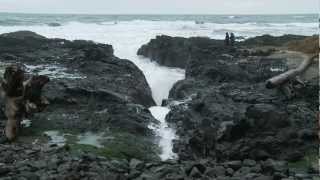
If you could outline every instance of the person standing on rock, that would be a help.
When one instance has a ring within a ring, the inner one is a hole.
[[[230,37],[228,32],[226,32],[225,41],[225,45],[228,46],[229,46],[230,42]]]
[[[235,45],[235,37],[234,33],[231,33],[230,38],[230,45],[233,46]]]

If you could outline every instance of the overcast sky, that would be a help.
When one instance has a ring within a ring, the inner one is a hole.
[[[37,13],[73,13],[96,14],[277,14],[300,13],[319,13],[319,4],[318,0],[0,0],[0,12],[14,12]]]

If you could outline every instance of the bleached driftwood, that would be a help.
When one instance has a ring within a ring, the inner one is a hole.
[[[297,76],[305,72],[312,63],[314,59],[319,57],[320,56],[316,55],[308,59],[305,59],[297,68],[289,70],[281,74],[271,78],[266,81],[266,88],[270,89],[281,86],[282,85],[293,79]]]

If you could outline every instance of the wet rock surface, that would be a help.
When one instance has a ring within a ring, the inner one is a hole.
[[[148,44],[144,45],[138,50],[137,54],[147,57],[163,66],[185,68],[187,64],[190,59],[191,52],[198,48],[211,46],[213,44],[217,44],[223,45],[223,41],[208,41],[208,38],[195,37],[188,39],[180,37],[173,37],[162,35],[163,36],[158,36],[154,39],[151,40]]]
[[[172,67],[186,68],[188,65],[192,65],[190,61],[194,60],[196,53],[198,56],[212,54],[216,53],[221,56],[225,56],[225,58],[233,58],[234,55],[251,55],[266,56],[270,54],[273,50],[273,48],[262,50],[258,50],[246,49],[246,51],[241,53],[234,51],[234,49],[230,48],[225,49],[223,40],[215,40],[204,37],[194,37],[188,38],[178,37],[174,37],[163,35],[155,37],[157,38],[150,40],[150,42],[144,45],[138,50],[137,54],[147,57],[161,65]],[[239,42],[236,44],[246,47],[254,48],[264,46],[277,46],[279,47],[287,44],[288,42],[300,40],[306,38],[306,36],[292,35],[285,35],[280,37],[276,37],[269,35],[256,36],[258,37],[251,38],[243,42]],[[221,49],[224,49],[223,53],[222,53]]]
[[[289,58],[274,58],[273,53],[280,53],[281,46],[292,40],[306,38],[302,36],[291,36],[273,37],[267,35],[250,39],[240,43],[233,47],[225,46],[222,41],[212,40],[205,38],[180,38],[160,36],[152,40],[141,48],[138,53],[154,59],[160,64],[177,67],[184,67],[186,71],[186,79],[176,83],[170,92],[169,100],[164,101],[164,105],[169,105],[172,109],[166,118],[169,123],[176,128],[179,139],[174,141],[174,150],[181,160],[196,160],[200,158],[212,158],[220,162],[226,161],[251,159],[257,161],[265,161],[270,158],[288,162],[292,164],[303,160],[312,153],[316,163],[318,143],[317,145],[317,120],[319,81],[318,74],[314,77],[305,79],[303,87],[293,83],[292,89],[294,96],[288,97],[278,89],[266,89],[265,84],[266,80],[289,69]],[[250,176],[250,171],[235,163],[236,167],[243,169],[242,173]],[[227,173],[219,168],[211,172],[225,174]],[[174,55],[180,51],[184,51],[183,57]],[[254,162],[246,161],[246,165],[254,167]],[[304,164],[304,169],[309,169],[312,163]],[[248,179],[257,178],[252,174]],[[260,179],[273,179],[267,176]],[[276,179],[282,179],[280,174]],[[195,176],[199,173],[194,171]],[[230,170],[229,174],[234,173]],[[317,63],[312,65],[316,67]]]
[[[281,46],[285,45],[289,42],[306,39],[307,36],[287,34],[279,37],[268,35],[264,35],[251,38],[241,43],[242,45],[251,46]]]
[[[154,133],[147,126],[152,122],[156,122],[147,108],[155,104],[152,98],[150,89],[142,72],[132,63],[128,60],[118,58],[114,56],[112,45],[100,44],[92,42],[79,40],[73,41],[69,41],[61,39],[48,39],[32,32],[24,31],[0,35],[0,54],[1,68],[5,68],[10,63],[20,63],[28,73],[44,75],[48,76],[51,80],[44,89],[44,94],[49,100],[50,104],[45,111],[29,118],[31,121],[31,127],[23,128],[20,141],[29,141],[25,143],[31,143],[37,141],[42,142],[43,139],[54,139],[54,137],[43,137],[46,131],[57,131],[59,141],[67,141],[61,143],[76,143],[80,136],[89,132],[103,134],[100,139],[103,146],[110,147],[102,150],[102,154],[113,156],[142,158],[146,154],[151,156],[145,158],[157,158],[157,147],[154,141]],[[5,117],[0,113],[2,128],[5,122]]]
[[[124,101],[143,105],[149,107],[155,104],[151,96],[151,91],[146,81],[142,72],[130,61],[114,57],[112,45],[100,44],[93,42],[80,40],[70,41],[59,39],[48,39],[32,32],[24,31],[0,35],[0,57],[2,63],[19,62],[27,65],[26,68],[35,72],[52,75],[52,79],[63,79],[67,82],[70,78],[75,81],[63,83],[70,83],[69,89],[83,88],[87,91],[98,91],[109,90],[111,95]],[[66,76],[60,78],[59,73]]]

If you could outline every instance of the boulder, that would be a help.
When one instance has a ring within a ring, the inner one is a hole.
[[[145,165],[144,162],[136,159],[132,159],[130,162],[130,169],[141,170],[143,169]]]
[[[277,129],[286,127],[290,125],[290,121],[289,121],[287,113],[275,106],[270,104],[255,104],[253,105],[248,107],[246,111],[246,116],[251,119],[252,119],[252,127],[259,129]]]
[[[217,44],[219,45],[223,44],[223,41],[215,40],[217,41],[208,41],[208,38],[200,37],[195,37],[190,39],[179,37],[172,37],[164,35],[161,35],[152,40],[148,43],[144,45],[138,50],[137,54],[150,58],[151,60],[155,61],[161,65],[171,67],[186,68],[186,66],[191,57],[190,56],[192,51],[197,49],[201,49],[203,47],[213,46]]]

